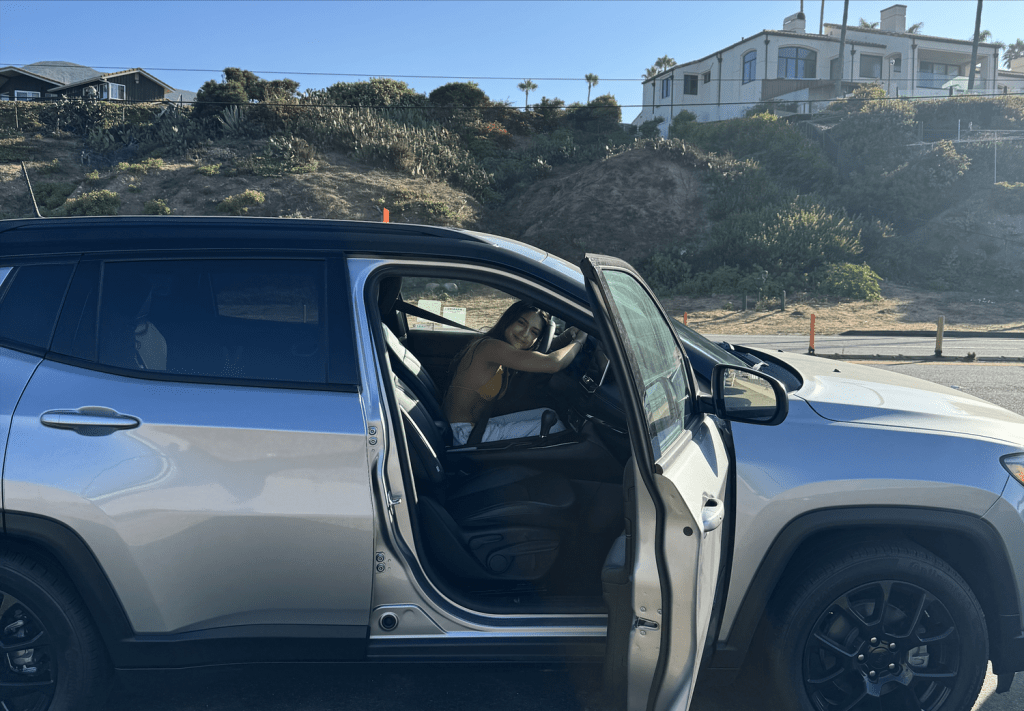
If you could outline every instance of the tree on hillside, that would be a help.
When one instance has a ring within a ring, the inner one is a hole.
[[[429,95],[430,102],[436,106],[442,106],[460,108],[477,108],[486,106],[491,103],[489,98],[476,82],[451,82],[435,89]]]
[[[924,22],[919,22],[910,26],[906,31],[910,34],[920,34],[923,28]]]
[[[1024,42],[1019,37],[1015,42],[1008,45],[1003,56],[1004,63],[1004,67],[1008,69],[1011,67],[1012,60],[1024,57]]]
[[[859,18],[858,28],[869,29],[877,29],[879,24],[878,22],[869,22],[863,18]]]
[[[538,88],[536,84],[530,79],[527,79],[517,85],[518,89],[525,92],[525,108],[529,109],[528,108],[528,102],[529,92]]]
[[[427,102],[427,98],[409,87],[405,82],[383,77],[375,77],[367,81],[349,82],[340,82],[332,85],[323,90],[333,104],[344,106],[360,106],[376,107],[399,106],[422,106]]]
[[[979,43],[988,43],[992,41],[993,36],[990,30],[982,30],[979,37]],[[1000,50],[1005,49],[1006,45],[1004,42],[993,42]]]
[[[197,93],[193,110],[193,116],[200,119],[218,115],[230,105],[244,105],[251,102],[243,84],[236,81],[230,81],[218,82],[214,80],[209,80],[202,85]]]
[[[249,99],[254,102],[266,101],[272,98],[290,98],[295,96],[299,85],[297,81],[287,78],[270,81],[263,79],[251,71],[233,67],[229,67],[224,70],[225,82],[236,82],[243,86]]]
[[[588,92],[587,103],[590,104],[590,95],[592,87],[596,86],[599,82],[599,77],[595,74],[587,73],[584,78],[588,85]]]

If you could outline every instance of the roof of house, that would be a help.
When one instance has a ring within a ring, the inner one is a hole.
[[[198,92],[187,90],[173,89],[165,94],[164,99],[165,101],[191,103],[195,101]]]
[[[121,76],[138,72],[164,88],[166,93],[174,88],[140,68],[129,69],[106,73],[84,78],[77,81],[67,83],[58,88],[65,89],[99,80],[107,80]]]
[[[828,42],[839,42],[840,40],[830,35],[820,35],[811,33],[782,30],[764,30],[754,35],[743,38],[739,41],[704,57],[675,65],[649,78],[644,79],[642,83],[656,79],[665,74],[686,65],[702,62],[713,58],[719,54],[734,48],[761,35],[768,35],[806,39],[810,39]],[[847,41],[852,45],[881,48],[885,49],[886,45],[859,40]]]
[[[28,76],[39,80],[48,82],[55,85],[60,85],[55,81],[45,76],[14,66],[9,66],[0,68],[0,77],[5,78],[0,83],[1,86],[6,80],[17,74]]]
[[[53,81],[60,85],[65,85],[78,82],[89,78],[99,76],[100,72],[86,66],[64,61],[42,61],[22,66],[23,69],[33,74]]]
[[[899,37],[906,37],[971,45],[974,41],[970,39],[964,40],[953,38],[925,35],[918,33],[898,32],[894,31],[860,27],[847,25],[847,30],[868,33]],[[998,45],[994,43],[979,43],[979,47],[984,47],[996,49]],[[841,24],[829,23],[824,23],[824,26],[839,29],[843,28]]]

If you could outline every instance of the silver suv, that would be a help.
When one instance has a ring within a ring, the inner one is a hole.
[[[808,479],[783,456],[767,462],[774,432],[785,432],[787,451],[814,441],[825,426],[848,434],[872,424],[823,419],[817,427],[781,426],[792,402],[824,407],[760,366],[696,358],[641,278],[623,261],[588,254],[579,268],[531,246],[489,235],[423,226],[281,219],[79,218],[0,222],[0,459],[3,463],[3,536],[0,545],[0,705],[9,711],[85,708],[100,702],[111,670],[265,661],[388,660],[603,660],[608,693],[628,709],[688,707],[696,674],[736,674],[745,660],[769,658],[787,708],[898,708],[969,710],[991,658],[1004,687],[1024,665],[1021,610],[1024,575],[1024,424],[1006,424],[1013,443],[978,432],[956,439],[948,470],[921,471],[886,438],[849,438],[860,450],[829,449]],[[528,300],[554,316],[537,347],[549,348],[558,331],[574,325],[591,336],[570,367],[547,377],[520,373],[485,418],[543,406],[556,414],[533,436],[457,444],[442,404],[453,360],[515,300]],[[851,496],[850,463],[882,457],[904,462],[898,500],[868,505]]]

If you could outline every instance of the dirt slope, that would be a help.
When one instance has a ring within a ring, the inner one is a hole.
[[[484,222],[485,228],[540,247],[575,262],[587,251],[619,256],[635,263],[655,252],[668,248],[679,249],[702,235],[708,226],[704,211],[706,188],[698,173],[655,151],[629,151],[588,165],[561,168],[550,177],[536,183],[488,215]]]

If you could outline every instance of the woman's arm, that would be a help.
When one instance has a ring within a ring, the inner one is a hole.
[[[488,339],[481,344],[479,353],[484,359],[510,369],[526,372],[555,373],[567,367],[582,348],[587,336],[584,332],[578,331],[570,344],[548,354],[516,349],[505,341],[494,339]]]

